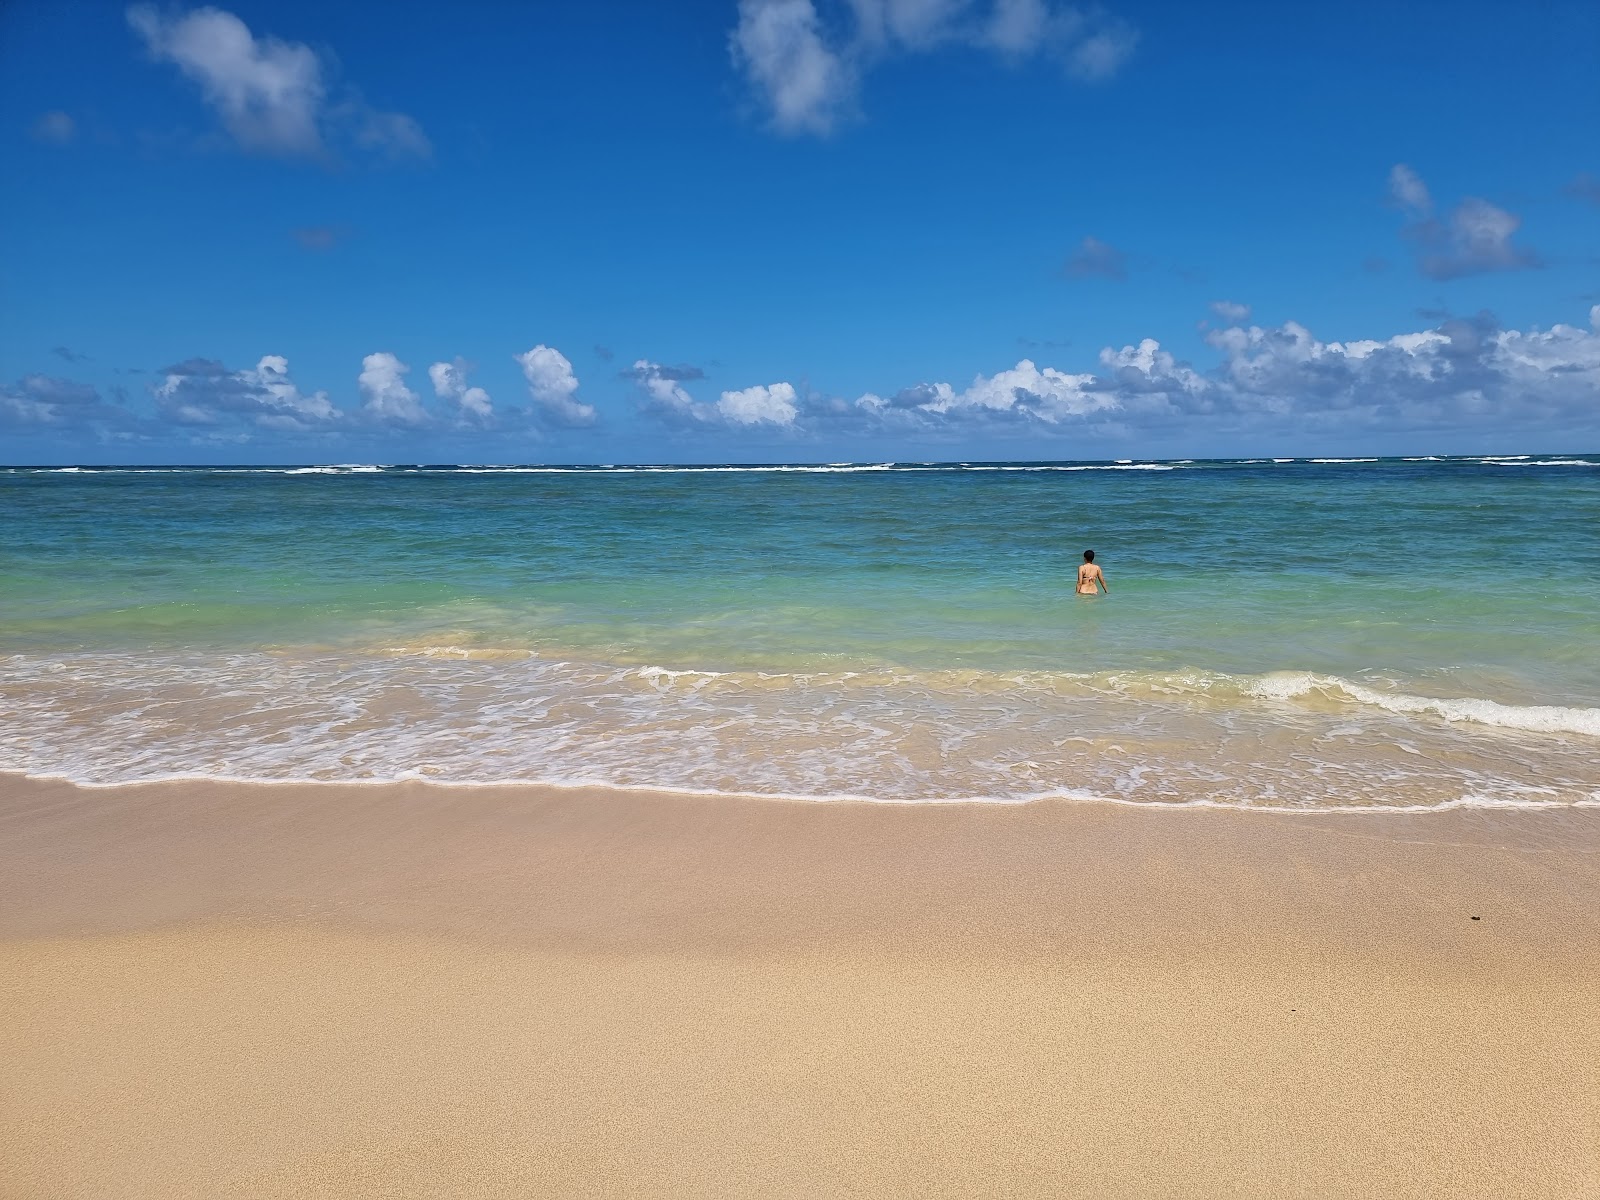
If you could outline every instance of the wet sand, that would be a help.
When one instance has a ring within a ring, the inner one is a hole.
[[[0,1189],[5,1197],[667,1195],[1600,1196],[1600,810],[1301,817],[1051,803],[1014,807],[828,805],[594,791],[180,784],[97,790],[0,777]]]

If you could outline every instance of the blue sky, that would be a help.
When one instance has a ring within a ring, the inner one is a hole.
[[[0,460],[15,462],[423,461],[554,462],[1033,458],[1600,450],[1600,11],[1591,4],[1116,5],[1095,9],[1042,0],[731,0],[715,3],[227,4],[219,8],[19,0],[0,9],[0,133],[11,168],[0,198]]]

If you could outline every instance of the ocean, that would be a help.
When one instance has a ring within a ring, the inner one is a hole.
[[[898,802],[1071,800],[1306,811],[1600,805],[1600,456],[614,467],[327,466],[323,467],[0,469],[0,770],[98,785],[182,778],[599,785],[780,797]],[[1073,594],[1082,550],[1095,549],[1112,594],[1092,599]]]

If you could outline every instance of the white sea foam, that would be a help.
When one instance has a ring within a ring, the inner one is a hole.
[[[693,670],[689,669],[672,669],[659,666],[651,665],[639,668],[635,672],[639,678],[668,685],[680,679],[687,679],[693,681],[702,681],[723,677],[727,672]]]
[[[1030,472],[1034,473],[1143,470],[1166,471],[1180,469],[1177,464],[1143,463],[1120,462],[1111,464],[1021,464],[963,465],[962,469],[968,471]]]
[[[428,780],[456,784],[532,783],[909,803],[1074,799],[1172,807],[1232,807],[1269,811],[1430,811],[1452,807],[1559,807],[1600,802],[1597,710],[1425,697],[1304,671],[1245,678],[1206,672],[996,672],[893,668],[785,673],[557,660],[439,643],[366,654],[15,655],[0,661],[0,769],[103,785],[183,777],[279,782]]]
[[[1341,696],[1397,714],[1430,714],[1451,722],[1471,722],[1488,726],[1534,732],[1567,733],[1600,738],[1600,708],[1541,705],[1507,705],[1489,699],[1429,697],[1401,692],[1385,692],[1339,677],[1303,672],[1285,672],[1265,675],[1245,685],[1247,694],[1270,699],[1293,699],[1316,693]]]
[[[1190,459],[1159,462],[1120,460],[1110,463],[938,463],[924,462],[720,465],[627,464],[575,465],[454,464],[392,466],[377,464],[327,464],[290,467],[3,467],[0,473],[57,474],[171,474],[339,476],[393,472],[409,475],[490,475],[775,474],[852,474],[882,472],[1026,472],[1037,473],[1128,470],[1164,471],[1217,466],[1309,463],[1328,464],[1370,463],[1380,459],[1323,457],[1310,459],[1276,458],[1223,459],[1202,465]],[[1405,462],[1443,462],[1506,466],[1600,467],[1600,459],[1569,457],[1535,458],[1531,456],[1428,456],[1404,457]]]
[[[383,466],[366,464],[337,464],[333,465],[310,466],[285,469],[280,473],[288,475],[300,475],[315,474],[338,475],[380,473],[385,469]],[[273,473],[269,470],[263,473]]]

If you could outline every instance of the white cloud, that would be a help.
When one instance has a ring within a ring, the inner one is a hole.
[[[648,399],[643,411],[670,424],[681,424],[716,420],[715,406],[695,401],[688,391],[682,386],[683,373],[641,358],[633,364],[630,374]]]
[[[215,8],[203,8],[175,18],[165,17],[151,6],[139,5],[128,9],[128,22],[142,35],[152,56],[172,62],[200,86],[205,99],[217,110],[228,130],[243,147],[271,153],[317,155],[323,147],[317,119],[324,95],[321,66],[310,47],[266,37],[258,41],[240,18]]]
[[[375,111],[351,91],[330,106],[323,63],[309,46],[268,36],[257,38],[238,16],[209,6],[170,16],[144,3],[129,7],[126,17],[155,59],[170,62],[195,83],[239,147],[251,152],[289,157],[329,158],[328,134],[395,157],[427,155],[431,149],[419,126],[408,115]]]
[[[1068,43],[1063,52],[1067,72],[1081,82],[1095,83],[1110,79],[1133,54],[1138,42],[1138,32],[1130,25],[1117,19],[1103,22],[1080,39]]]
[[[726,391],[722,393],[716,407],[719,413],[731,424],[746,426],[767,423],[782,426],[793,426],[797,413],[795,388],[786,381],[769,385],[759,385],[736,391]]]
[[[804,435],[867,437],[1073,437],[1220,442],[1235,438],[1345,438],[1420,433],[1442,438],[1472,432],[1495,438],[1544,430],[1566,437],[1600,437],[1600,307],[1597,303],[1586,327],[1558,324],[1547,330],[1502,330],[1491,317],[1451,318],[1437,326],[1383,338],[1323,341],[1298,321],[1276,326],[1234,325],[1205,334],[1217,358],[1209,366],[1184,362],[1153,338],[1100,351],[1093,371],[1064,371],[1026,359],[1004,370],[977,376],[965,387],[928,381],[887,395],[870,393],[854,399],[797,394],[786,385],[726,392],[718,405],[699,404],[655,363],[637,363],[634,373],[658,417],[703,429],[739,429],[763,420]]]
[[[1420,176],[1406,164],[1395,164],[1391,169],[1389,177],[1389,196],[1394,204],[1416,216],[1423,217],[1431,215],[1433,206],[1430,194]]]
[[[392,353],[378,352],[364,357],[358,384],[362,399],[362,412],[369,417],[385,424],[407,427],[417,427],[428,423],[430,419],[419,398],[403,381],[410,368]]]
[[[1054,58],[1068,75],[1082,82],[1098,82],[1113,76],[1133,53],[1139,35],[1131,25],[1096,8],[1086,11],[1051,0],[849,0],[852,22],[849,30],[826,30],[812,0],[739,0],[737,23],[729,38],[732,58],[771,115],[773,128],[783,133],[828,134],[853,106],[859,78],[876,62],[896,53],[922,53],[951,44],[992,51],[1014,61],[1036,55]]]
[[[1600,306],[1594,306],[1588,329],[1558,324],[1548,330],[1502,330],[1488,317],[1448,320],[1435,328],[1375,339],[1324,342],[1299,323],[1213,330],[1206,339],[1220,356],[1215,366],[1203,371],[1178,360],[1153,339],[1100,351],[1096,373],[1071,374],[1025,361],[959,391],[947,383],[920,384],[888,398],[870,393],[852,403],[808,402],[799,418],[808,428],[834,423],[867,432],[912,432],[1022,422],[1041,431],[1165,434],[1176,436],[1275,433],[1287,435],[1479,431],[1600,429]]]
[[[965,391],[957,392],[947,384],[933,385],[925,401],[912,406],[932,414],[959,415],[977,412],[1030,417],[1051,424],[1105,407],[1108,400],[1085,390],[1095,377],[1088,374],[1069,374],[1050,367],[1040,368],[1031,360],[1024,359],[1014,367],[987,377],[979,375]],[[870,409],[874,398],[863,398]]]
[[[765,424],[788,428],[793,427],[799,412],[799,398],[792,384],[781,382],[722,392],[716,404],[698,401],[683,387],[683,380],[702,378],[702,371],[693,367],[670,367],[642,359],[635,362],[629,373],[648,399],[642,409],[646,414],[671,425],[713,427],[748,427]]]
[[[957,23],[971,7],[970,0],[850,0],[857,24],[857,36],[861,41],[873,45],[896,41],[910,49],[928,49],[955,36]]]
[[[458,358],[451,362],[436,362],[429,367],[429,376],[437,396],[455,403],[460,420],[465,424],[488,425],[493,421],[493,406],[489,394],[482,388],[468,385],[467,379],[470,368],[464,360]]]
[[[536,417],[546,424],[558,427],[571,428],[593,425],[598,417],[595,408],[576,399],[579,383],[569,360],[556,349],[541,344],[514,358],[521,366],[530,394],[537,406]]]
[[[1250,305],[1227,300],[1215,300],[1210,303],[1209,307],[1216,316],[1230,324],[1239,324],[1248,319],[1252,311]]]
[[[109,423],[130,424],[134,418],[125,410],[105,403],[96,389],[89,385],[35,373],[24,376],[15,385],[0,385],[0,427],[35,430]]]
[[[1220,370],[1204,379],[1204,397],[1220,412],[1277,414],[1311,428],[1438,429],[1477,425],[1524,425],[1547,421],[1594,421],[1600,413],[1600,335],[1560,324],[1547,331],[1498,330],[1489,319],[1445,321],[1437,328],[1372,340],[1322,342],[1300,324],[1216,331],[1207,339],[1224,355]]]
[[[729,39],[735,64],[742,67],[771,110],[773,126],[782,133],[829,133],[853,94],[854,78],[839,54],[828,47],[821,36],[817,14],[810,0],[739,0],[739,20]]]
[[[1432,279],[1446,280],[1477,273],[1523,269],[1540,265],[1538,256],[1530,250],[1513,244],[1512,238],[1521,224],[1520,218],[1484,200],[1468,197],[1454,210],[1442,232],[1423,241],[1436,248],[1423,254],[1418,263],[1422,272]]]
[[[996,49],[1011,54],[1024,55],[1032,52],[1047,35],[1051,18],[1050,10],[1043,0],[996,0],[993,12],[985,31],[985,40]]]
[[[261,357],[255,369],[241,372],[240,376],[259,390],[265,404],[273,410],[257,419],[264,424],[277,420],[286,420],[302,426],[310,426],[337,420],[340,414],[323,390],[307,395],[300,392],[289,376],[287,359],[276,354]]]
[[[150,388],[160,416],[169,422],[193,426],[219,426],[236,420],[264,428],[293,432],[332,427],[342,420],[343,415],[323,390],[308,394],[301,392],[290,376],[288,360],[281,355],[265,355],[254,367],[230,372],[218,361],[196,358],[165,368],[162,381]]]
[[[1467,197],[1442,221],[1435,218],[1432,198],[1420,175],[1404,164],[1396,164],[1389,174],[1390,199],[1407,213],[1409,220],[1402,234],[1416,245],[1419,272],[1431,279],[1445,281],[1472,274],[1533,268],[1543,265],[1533,250],[1514,244],[1513,237],[1521,225],[1521,218],[1480,198]]]

